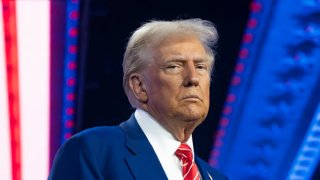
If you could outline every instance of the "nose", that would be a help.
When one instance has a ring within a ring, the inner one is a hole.
[[[187,63],[185,70],[184,85],[185,87],[198,86],[199,84],[199,79],[197,73],[196,68],[194,64],[195,63]]]

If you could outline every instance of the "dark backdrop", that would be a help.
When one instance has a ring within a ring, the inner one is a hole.
[[[220,37],[217,49],[218,54],[216,60],[213,80],[211,86],[211,107],[206,121],[195,130],[194,137],[195,150],[199,156],[206,160],[210,157],[210,151],[213,141],[213,135],[218,125],[219,118],[223,107],[225,97],[228,91],[228,87],[241,42],[243,32],[245,28],[249,13],[249,6],[250,0],[235,1],[203,0],[191,1],[187,0],[171,1],[165,0],[159,1],[143,0],[135,1],[113,0],[99,1],[95,0],[93,1],[84,1],[81,6],[81,18],[80,43],[81,48],[80,57],[80,64],[79,97],[77,118],[78,120],[77,131],[96,126],[107,125],[116,125],[128,118],[134,110],[130,106],[124,93],[122,86],[122,70],[121,63],[127,40],[132,32],[143,23],[151,19],[167,20],[181,18],[199,18],[208,20],[216,24]]]

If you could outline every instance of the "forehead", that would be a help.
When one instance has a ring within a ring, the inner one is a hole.
[[[183,56],[188,56],[192,55],[193,58],[199,58],[204,60],[208,60],[208,56],[204,47],[202,43],[196,37],[188,35],[177,35],[175,36],[170,36],[164,39],[158,45],[153,48],[154,55],[159,56],[165,58],[168,56],[174,56],[183,58]]]

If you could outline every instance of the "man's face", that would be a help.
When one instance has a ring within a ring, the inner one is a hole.
[[[190,126],[195,127],[203,121],[207,115],[209,107],[210,77],[210,64],[204,48],[200,42],[192,36],[187,37],[173,37],[165,39],[160,45],[153,49],[151,62],[147,66],[142,73],[144,77],[147,97],[146,110],[162,124],[170,129],[175,128],[175,126]]]

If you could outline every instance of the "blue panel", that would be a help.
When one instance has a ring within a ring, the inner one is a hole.
[[[318,108],[311,123],[307,133],[301,146],[299,151],[298,152],[290,171],[289,171],[287,179],[289,180],[293,179],[297,180],[300,179],[302,180],[307,179],[311,179],[313,173],[316,167],[317,163],[319,163],[320,159],[320,101],[318,107]]]
[[[75,104],[76,95],[77,73],[76,69],[77,69],[78,42],[78,35],[79,13],[79,0],[68,0],[66,3],[66,15],[65,46],[64,72],[63,97],[63,106],[62,117],[61,144],[69,138],[70,138],[73,132],[74,127],[76,103]]]
[[[230,179],[285,179],[314,114],[320,98],[320,2],[316,0],[283,0],[279,1],[271,0],[257,0],[252,3],[251,7],[252,11],[237,64],[220,124],[220,129],[217,135],[210,162],[219,169],[228,175]]]

